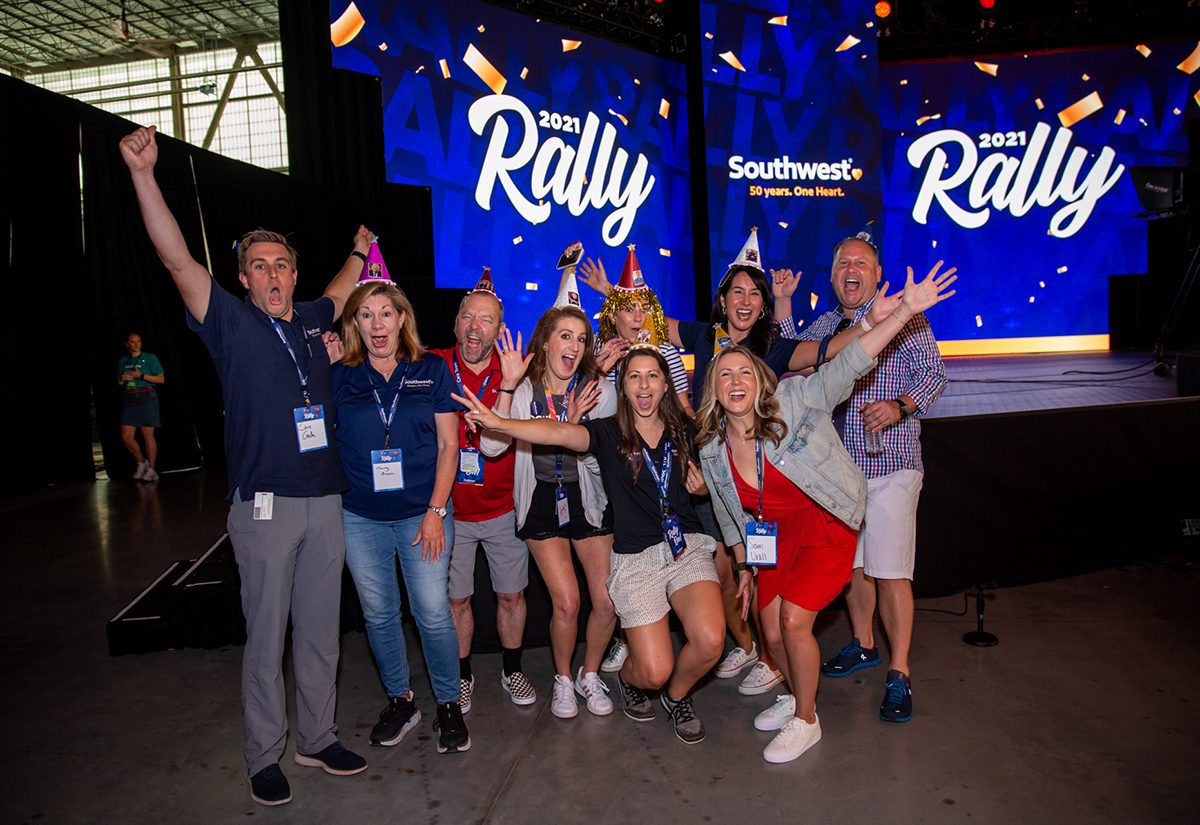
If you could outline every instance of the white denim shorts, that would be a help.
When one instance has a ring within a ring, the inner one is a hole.
[[[905,469],[884,476],[868,479],[866,513],[863,524],[859,532],[854,567],[863,568],[865,575],[885,579],[913,579],[915,563],[916,513],[924,475],[917,470]]]

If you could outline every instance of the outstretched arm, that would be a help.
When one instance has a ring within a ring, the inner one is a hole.
[[[912,317],[953,296],[957,290],[948,290],[957,279],[956,268],[952,267],[939,275],[943,261],[938,261],[931,269],[925,279],[919,283],[914,283],[914,274],[911,266],[907,268],[907,279],[901,303],[888,317],[882,320],[860,336],[862,347],[870,357],[875,358],[883,349],[904,327]]]
[[[340,317],[346,301],[356,285],[358,277],[362,272],[364,261],[354,254],[350,254],[337,274],[325,289],[324,296],[329,298],[333,303],[333,316],[334,322]],[[365,256],[369,250],[372,234],[365,226],[360,225],[353,241],[353,250]]]
[[[157,161],[156,128],[152,126],[138,129],[121,140],[119,146],[122,157],[129,169],[145,227],[158,255],[170,273],[187,309],[196,320],[203,324],[207,312],[211,286],[211,276],[191,255],[177,222],[167,206],[154,176],[154,167]]]
[[[520,420],[502,417],[486,407],[473,393],[464,388],[465,397],[453,393],[451,397],[468,408],[464,416],[469,427],[478,426],[507,436],[534,444],[563,447],[578,452],[585,452],[589,449],[591,440],[589,431],[582,425],[558,422],[552,419]]]

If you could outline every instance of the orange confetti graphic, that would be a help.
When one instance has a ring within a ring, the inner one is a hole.
[[[1193,96],[1193,100],[1197,103],[1198,106],[1200,106],[1200,91],[1196,91],[1198,92]]]
[[[1031,303],[1031,304],[1035,302],[1035,297],[1031,295],[1030,297],[1029,295],[1029,303]]]
[[[1068,267],[1066,266],[1061,266],[1055,271],[1059,274],[1062,274],[1068,271]]]
[[[1176,108],[1173,108],[1173,114],[1177,115],[1181,115],[1181,111],[1178,107],[1174,107]]]
[[[636,78],[633,81],[635,85],[639,85],[640,87],[640,79]]]
[[[628,122],[627,118],[623,115],[614,111],[612,108],[608,109],[608,113],[618,118],[623,124],[623,125],[628,126]]]
[[[1043,101],[1039,98],[1035,98],[1034,102],[1038,110],[1044,110],[1044,105]]]
[[[381,42],[378,47],[380,51],[386,52],[388,47],[386,42]]]
[[[664,248],[659,248],[659,252],[660,256],[667,257],[671,257],[671,250]]]
[[[1090,76],[1085,73],[1081,75],[1081,79],[1086,82],[1090,80]]]
[[[1148,58],[1152,52],[1150,48],[1144,44],[1138,44],[1135,48],[1144,58]]]
[[[818,296],[814,293],[810,293],[810,306],[814,311],[818,302]]]
[[[1119,109],[1114,119],[1114,123],[1119,126],[1123,121],[1126,114],[1126,109]]]
[[[562,51],[565,53],[578,49],[581,45],[581,41],[576,40],[562,39]]]
[[[789,227],[789,223],[786,221],[779,221],[778,224],[781,228],[786,229]]]
[[[1069,127],[1100,110],[1104,106],[1097,91],[1092,93],[1083,98],[1059,112],[1058,117],[1063,127]]]
[[[1044,288],[1045,288],[1045,282],[1043,281],[1039,281],[1039,287]]]
[[[665,99],[660,99],[660,106],[658,111],[660,116],[665,119],[668,118],[669,113],[670,109],[670,103]]]
[[[466,52],[463,58],[463,62],[496,94],[502,94],[508,81],[476,48],[473,44],[469,44]]]
[[[982,327],[983,323],[982,318],[980,315],[976,315],[975,318],[977,328]]]
[[[439,60],[439,66],[441,70],[442,75],[444,79],[448,79],[451,77],[450,72],[447,61],[444,58]]]
[[[523,80],[527,78],[528,72],[528,68],[524,66],[520,74],[520,78]]]
[[[334,47],[341,47],[351,42],[359,33],[365,24],[364,19],[354,3],[350,3],[338,19],[331,24],[331,41]]]
[[[710,32],[706,32],[704,36],[705,36],[706,39],[712,40],[714,39],[714,35]]]
[[[717,55],[729,65],[737,70],[745,72],[745,68],[735,54],[731,51],[727,51]]]
[[[998,64],[981,62],[976,61],[974,64],[978,70],[996,78],[999,67]]]
[[[906,79],[902,79],[899,81],[899,85],[904,86],[908,84],[908,80]]]
[[[935,239],[933,240],[932,241],[932,248],[935,249],[937,248],[937,240]]]
[[[480,24],[477,28],[478,33],[484,33],[486,30],[484,25]]]
[[[771,17],[767,22],[771,25],[786,26],[788,19],[786,15]]]
[[[937,120],[941,118],[941,113],[919,117],[916,121],[916,125],[920,126],[929,121],[933,120]]]
[[[852,48],[856,45],[861,42],[860,39],[852,35],[847,35],[845,39],[835,48],[835,52],[842,52]]]
[[[425,64],[421,64],[415,71],[415,73],[421,73],[425,68]]]
[[[1188,57],[1177,66],[1178,69],[1189,75],[1195,72],[1200,66],[1200,42]]]
[[[526,282],[525,287],[526,291],[538,291],[538,284],[535,282]]]
[[[519,244],[523,242],[523,237],[519,235],[513,238],[513,244],[515,245]]]

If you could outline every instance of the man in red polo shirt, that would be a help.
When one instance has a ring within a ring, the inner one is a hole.
[[[469,712],[475,682],[470,657],[475,625],[471,607],[477,547],[483,545],[497,602],[496,622],[503,653],[501,683],[515,704],[526,705],[536,702],[536,693],[520,667],[527,608],[524,593],[528,580],[528,548],[516,535],[513,493],[514,452],[511,448],[496,459],[485,457],[478,449],[477,438],[460,422],[458,471],[453,492],[455,535],[450,564],[449,595],[459,641],[460,661],[460,705],[463,713]],[[516,388],[504,386],[495,341],[502,328],[503,308],[486,267],[478,284],[461,302],[455,324],[456,347],[432,351],[446,360],[457,383],[476,394],[485,405],[492,406],[500,392],[511,392]]]

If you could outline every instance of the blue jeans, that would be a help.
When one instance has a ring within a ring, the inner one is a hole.
[[[449,515],[445,518],[446,549],[437,561],[422,561],[422,547],[411,545],[424,515],[392,522],[370,520],[345,510],[343,514],[347,564],[354,580],[366,621],[367,637],[388,696],[402,696],[410,690],[410,670],[404,633],[401,622],[401,598],[394,564],[398,555],[411,609],[419,629],[426,662],[438,703],[456,702],[459,694],[458,641],[448,595],[449,562],[453,543],[453,517]]]

